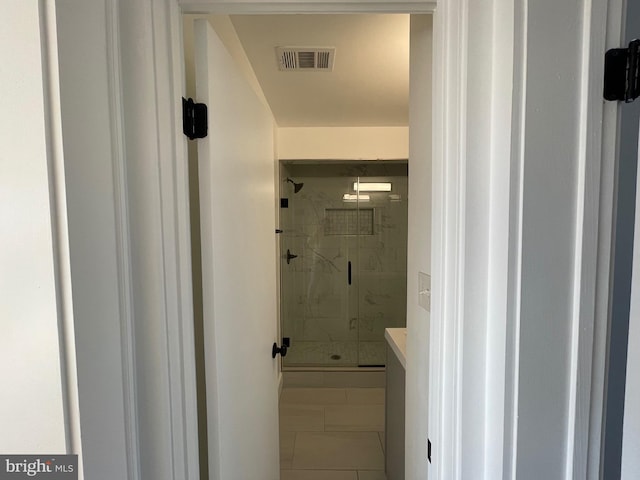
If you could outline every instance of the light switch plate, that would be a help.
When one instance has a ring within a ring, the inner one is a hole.
[[[418,272],[418,303],[421,307],[430,312],[431,300],[431,279],[430,275],[422,272]]]

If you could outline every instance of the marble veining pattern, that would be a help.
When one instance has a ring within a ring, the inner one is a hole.
[[[346,212],[349,208],[357,212],[357,203],[343,203],[343,194],[353,194],[353,183],[358,177],[328,177],[321,166],[308,165],[303,169],[296,165],[288,165],[282,174],[304,183],[304,188],[294,195],[290,183],[283,183],[283,196],[289,199],[289,207],[281,210],[281,227],[285,230],[280,242],[284,253],[288,249],[297,256],[288,264],[283,260],[281,264],[281,303],[283,335],[291,337],[292,347],[284,361],[285,366],[306,365],[384,365],[384,327],[405,327],[406,320],[407,178],[398,176],[383,176],[364,178],[360,181],[391,181],[393,192],[369,192],[370,202],[359,204],[372,214],[372,235],[339,235],[338,226],[328,224],[327,212]],[[344,171],[366,173],[371,170],[365,166],[351,165],[343,167]],[[348,262],[352,265],[352,285],[347,284]],[[334,166],[334,170],[339,171],[342,167]]]

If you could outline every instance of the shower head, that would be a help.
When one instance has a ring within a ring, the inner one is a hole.
[[[286,181],[292,183],[294,186],[294,193],[297,193],[303,188],[304,184],[305,183],[297,183],[292,180],[293,179],[287,178]]]

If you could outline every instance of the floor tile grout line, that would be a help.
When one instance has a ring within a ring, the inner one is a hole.
[[[323,406],[322,410],[323,412],[323,432],[326,432],[326,406]]]
[[[380,434],[380,431],[376,432],[378,437],[379,443],[381,447],[381,452],[382,450],[383,455],[386,455],[385,446],[383,445],[382,438]]]
[[[293,446],[291,460],[291,468],[293,469],[295,457],[295,449],[297,438],[297,432],[293,432],[294,434]]]

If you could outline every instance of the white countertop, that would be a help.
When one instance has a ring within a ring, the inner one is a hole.
[[[394,352],[397,357],[402,365],[406,369],[406,346],[407,328],[386,328],[385,331],[385,337],[389,345]]]

